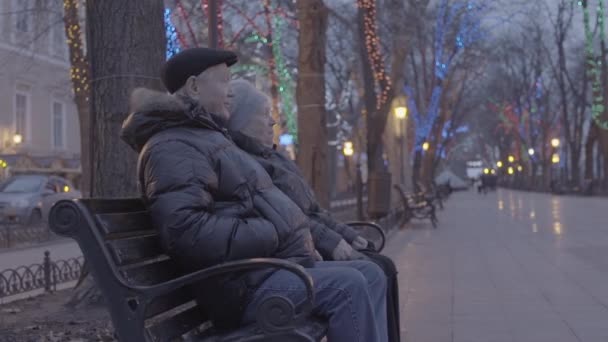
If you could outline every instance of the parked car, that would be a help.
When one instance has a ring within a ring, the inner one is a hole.
[[[50,175],[15,175],[0,185],[0,223],[9,223],[21,225],[35,225],[47,221],[50,208],[57,202],[64,199],[72,199],[81,197],[81,193],[75,189],[71,182],[61,177]]]

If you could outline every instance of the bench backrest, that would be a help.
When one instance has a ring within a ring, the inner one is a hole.
[[[80,244],[86,259],[91,265],[97,282],[100,286],[104,296],[111,305],[110,309],[115,327],[122,341],[130,341],[141,337],[134,337],[138,330],[146,333],[145,340],[156,341],[170,341],[202,325],[210,325],[202,311],[198,306],[190,289],[182,289],[156,299],[146,298],[145,294],[133,292],[130,286],[147,286],[167,282],[183,274],[176,262],[164,253],[158,232],[153,226],[150,216],[141,199],[84,199],[75,202],[83,213],[94,239],[78,238]]]

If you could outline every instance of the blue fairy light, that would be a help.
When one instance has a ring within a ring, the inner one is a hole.
[[[171,20],[171,10],[167,7],[164,12],[164,19],[166,34],[166,58],[168,59],[180,51],[180,45],[178,39],[177,31]]]

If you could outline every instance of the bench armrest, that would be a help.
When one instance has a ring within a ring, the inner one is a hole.
[[[380,243],[379,247],[374,242],[375,252],[380,253],[384,248],[386,241],[386,237],[384,232],[382,228],[377,224],[372,222],[362,221],[354,221],[350,222],[345,223],[351,227],[356,229],[365,227],[370,228],[377,233]]]
[[[307,301],[301,305],[300,316],[308,316],[312,310],[315,300],[315,296],[313,286],[313,281],[309,274],[305,272],[303,267],[295,263],[280,259],[268,258],[253,258],[224,263],[197,271],[174,279],[168,282],[150,286],[129,286],[134,290],[143,292],[151,296],[156,297],[167,294],[185,286],[193,284],[200,281],[218,276],[241,271],[248,271],[266,268],[273,268],[286,270],[298,276],[306,286],[307,296]]]

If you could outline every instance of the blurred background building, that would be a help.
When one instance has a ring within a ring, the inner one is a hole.
[[[70,66],[63,21],[63,1],[51,0],[42,1],[26,0],[2,0],[0,4],[0,156],[4,178],[9,173],[40,172],[61,174],[76,181],[80,172],[80,148],[77,111],[74,103],[70,79]]]

